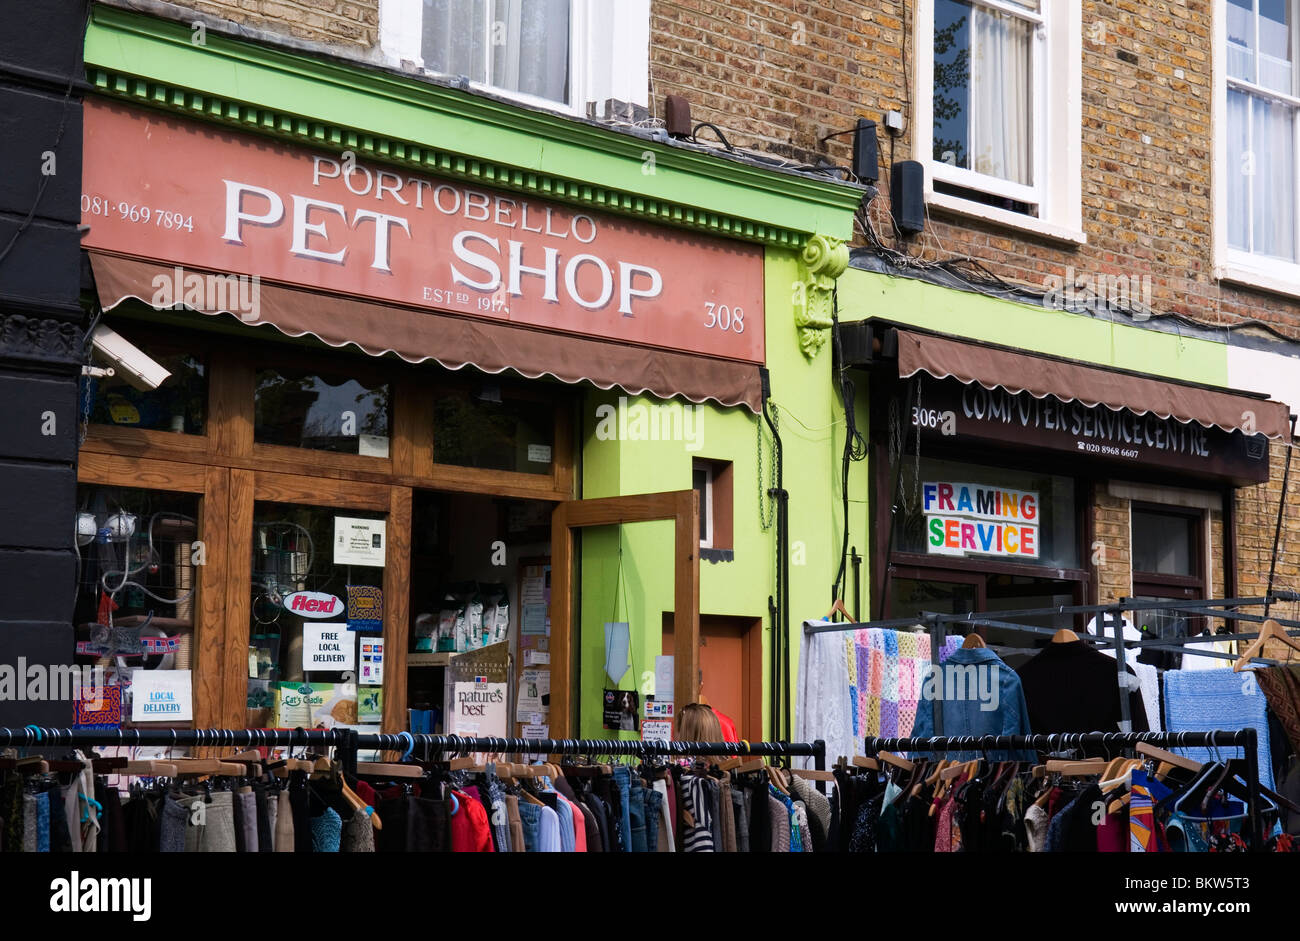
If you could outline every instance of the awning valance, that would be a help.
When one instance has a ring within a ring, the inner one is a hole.
[[[601,389],[619,388],[631,394],[647,393],[666,400],[678,395],[698,404],[711,399],[725,406],[743,405],[757,413],[761,407],[760,377],[757,365],[548,332],[540,329],[464,317],[262,282],[259,286],[256,318],[238,317],[255,326],[270,325],[291,338],[310,335],[333,347],[354,345],[373,357],[393,353],[411,364],[432,360],[451,370],[469,366],[494,374],[510,369],[530,379],[550,375],[566,383],[590,382]],[[91,258],[100,304],[106,312],[131,297],[151,306],[159,293],[156,284],[173,284],[176,269],[164,264],[92,251]],[[240,316],[230,309],[203,309],[201,314]],[[184,275],[206,274],[187,267]]]
[[[1027,392],[1039,400],[1051,396],[1065,402],[1079,402],[1088,407],[1103,405],[1115,411],[1125,410],[1210,428],[1283,438],[1291,434],[1288,406],[1246,393],[1223,391],[1162,378],[1088,365],[1075,361],[930,334],[899,329],[897,335],[899,377],[908,378],[922,371],[937,379],[952,377],[965,384],[977,383],[988,390],[1003,389],[1012,394]]]

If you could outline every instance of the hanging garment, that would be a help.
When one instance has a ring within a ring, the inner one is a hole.
[[[451,848],[453,852],[464,852],[483,853],[494,852],[490,826],[487,814],[481,802],[464,791],[453,791],[457,799],[457,805],[454,812],[450,814],[450,826]]]
[[[344,825],[340,849],[343,853],[372,853],[376,850],[374,829],[370,815],[358,809]]]
[[[669,782],[659,778],[653,783],[654,789],[661,795],[660,812],[660,830],[657,842],[657,848],[659,852],[675,852],[676,848],[674,835]]]
[[[527,852],[526,842],[519,805],[518,797],[514,795],[506,795],[506,802],[507,817],[510,830],[510,844],[512,852]]]
[[[1086,732],[1119,730],[1122,717],[1116,663],[1083,640],[1064,643],[1050,643],[1019,669],[1030,725],[1041,732]],[[1134,689],[1128,692],[1132,732],[1149,731],[1141,693]]]
[[[771,823],[771,851],[775,853],[789,853],[791,846],[791,830],[789,813],[783,802],[771,794],[769,785],[769,792],[766,797]]]
[[[560,828],[560,819],[558,813],[548,806],[539,806],[538,852],[562,852]]]
[[[915,725],[911,734],[915,737],[934,736],[933,696],[942,698],[943,731],[944,736],[1023,735],[1031,733],[1030,719],[1020,677],[990,648],[972,648],[955,650],[941,666],[929,674],[922,688],[922,701],[918,707]],[[1033,755],[997,752],[987,755],[992,760],[1032,760]],[[962,761],[982,757],[983,753],[974,752],[964,755],[955,753],[949,757]]]
[[[710,815],[710,801],[704,777],[692,774],[682,776],[683,788],[682,792],[683,810],[691,819],[684,825],[683,851],[689,853],[715,852]]]
[[[1161,731],[1161,720],[1159,671],[1155,665],[1139,661],[1140,648],[1126,652],[1126,664],[1135,675],[1138,683],[1149,731]],[[1129,618],[1125,615],[1122,634],[1126,640],[1139,641],[1143,639],[1142,633],[1135,627]],[[1087,629],[1089,633],[1094,635],[1104,633],[1097,625],[1098,618],[1094,617],[1089,621]],[[1106,647],[1099,651],[1113,660],[1117,656],[1114,647]],[[1215,658],[1191,656],[1181,658],[1184,664],[1189,660],[1211,660]],[[1109,628],[1104,631],[1106,637],[1111,637]]]
[[[343,824],[340,815],[331,807],[327,807],[322,815],[310,818],[313,852],[322,853],[340,853]]]
[[[829,755],[852,755],[860,753],[861,744],[856,735],[849,690],[851,686],[846,650],[853,650],[853,632],[826,632],[812,635],[804,633],[801,641],[795,715],[794,738],[799,741],[825,740]],[[813,767],[812,758],[804,757],[800,767]],[[807,621],[805,626],[823,622]]]
[[[749,806],[749,791],[739,784],[731,788],[732,807],[735,824],[737,851],[741,853],[750,853],[749,824],[750,817]]]
[[[228,791],[218,791],[211,794],[211,800],[205,806],[202,833],[198,847],[199,852],[235,852],[236,846],[233,801],[233,794]]]
[[[1231,668],[1234,661],[1228,658],[1188,655],[1184,653],[1181,662],[1181,671],[1197,671],[1214,670]],[[1213,651],[1224,654],[1233,654],[1234,641],[1226,640],[1217,640],[1211,643],[1201,643],[1190,645],[1185,649],[1199,649]]]
[[[1024,822],[1029,852],[1043,852],[1047,836],[1049,821],[1047,810],[1036,804],[1032,804],[1025,811]]]
[[[1284,731],[1293,751],[1300,755],[1300,664],[1288,664],[1253,671],[1253,675],[1264,693],[1268,705]]]
[[[1268,704],[1253,671],[1239,673],[1231,671],[1180,671],[1168,671],[1165,675],[1165,696],[1168,731],[1175,732],[1255,728],[1258,736],[1258,754],[1260,782],[1266,788],[1273,788],[1273,775],[1268,724]],[[1180,752],[1196,761],[1207,762],[1214,760],[1214,754],[1206,748],[1186,748]],[[1239,756],[1241,749],[1216,750],[1224,757]]]
[[[296,838],[291,798],[288,790],[284,789],[279,792],[277,803],[276,825],[274,841],[274,852],[283,853],[295,852]]]

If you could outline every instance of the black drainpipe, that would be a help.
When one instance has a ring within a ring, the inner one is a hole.
[[[760,368],[763,416],[772,434],[775,446],[776,486],[768,491],[768,497],[776,499],[777,550],[776,554],[777,570],[776,594],[771,653],[773,664],[773,679],[771,725],[774,736],[789,737],[789,684],[786,675],[789,663],[788,532],[788,494],[783,486],[783,451],[781,439],[768,407],[771,394],[770,375],[766,367]]]

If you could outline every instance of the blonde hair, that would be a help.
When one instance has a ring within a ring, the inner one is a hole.
[[[684,706],[678,716],[677,723],[676,738],[680,741],[707,742],[718,742],[722,740],[721,726],[717,716],[709,705],[698,703],[692,703]]]

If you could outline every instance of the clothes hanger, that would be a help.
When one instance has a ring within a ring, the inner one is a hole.
[[[890,752],[878,752],[877,757],[880,761],[898,768],[904,771],[909,772],[913,770],[915,766],[913,762],[909,760]]]
[[[972,630],[965,638],[962,644],[962,649],[983,649],[987,646],[984,640],[979,634]]]
[[[401,778],[417,779],[424,776],[424,770],[417,765],[413,764],[383,763],[373,762],[359,762],[357,766],[357,775],[368,777]]]
[[[853,622],[853,618],[845,608],[842,600],[837,598],[823,620],[830,621],[835,614],[838,613],[843,616],[844,620],[851,623]]]
[[[1080,761],[1058,760],[1049,760],[1046,764],[1046,770],[1050,773],[1056,773],[1064,777],[1088,777],[1098,775],[1105,771],[1109,763],[1103,759],[1087,759]]]
[[[1079,637],[1074,631],[1067,629],[1060,629],[1051,637],[1051,644],[1057,644],[1070,643],[1078,641]]]
[[[1275,619],[1270,618],[1264,622],[1258,636],[1233,665],[1233,672],[1240,672],[1253,659],[1259,656],[1267,642],[1271,640],[1282,643],[1293,650],[1300,651],[1300,640],[1289,635]]]

